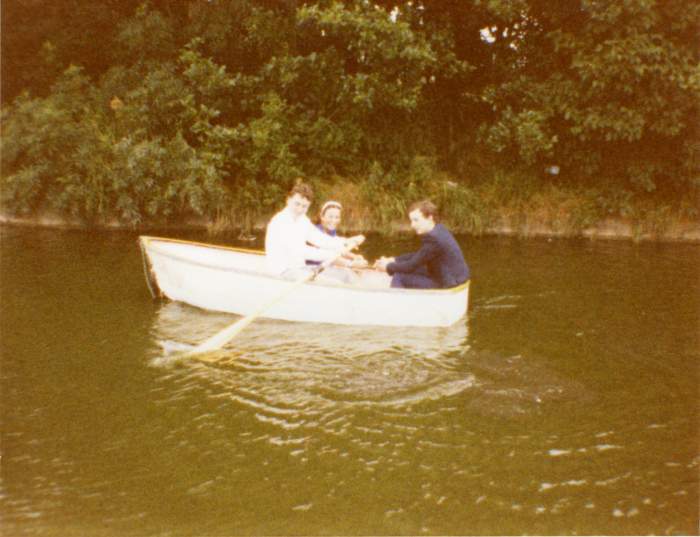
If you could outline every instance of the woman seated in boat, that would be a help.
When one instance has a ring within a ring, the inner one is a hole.
[[[332,266],[326,269],[319,277],[319,279],[328,281],[333,280],[345,283],[354,283],[357,279],[357,274],[351,269],[360,269],[368,267],[368,261],[361,254],[357,254],[348,251],[336,259]],[[316,226],[320,231],[326,235],[338,238],[337,229],[342,219],[342,205],[336,201],[327,201],[322,207],[319,213],[319,220]],[[358,245],[363,243],[365,239],[363,235],[358,235],[350,239],[357,241]],[[312,266],[320,264],[320,261],[313,259],[307,259],[306,264]]]
[[[332,237],[338,237],[337,230],[342,218],[342,205],[336,201],[327,201],[322,207],[319,213],[319,218],[316,227],[323,233]],[[347,252],[340,257],[334,264],[334,266],[352,268],[364,268],[368,266],[368,263],[362,255],[351,252]],[[351,238],[356,240],[358,246],[364,242],[364,235],[358,235]],[[306,265],[319,265],[320,261],[308,259]]]

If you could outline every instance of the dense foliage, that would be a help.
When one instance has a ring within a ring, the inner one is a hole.
[[[50,209],[95,223],[113,218],[134,224],[172,220],[196,214],[211,218],[234,209],[251,214],[269,214],[297,176],[307,179],[329,192],[341,177],[357,186],[361,203],[386,205],[400,213],[407,198],[427,194],[440,199],[449,212],[475,211],[480,202],[476,194],[505,181],[525,190],[534,180],[546,188],[592,189],[679,201],[693,200],[700,186],[697,125],[700,82],[697,41],[700,4],[678,0],[560,0],[502,0],[318,1],[306,3],[291,0],[83,1],[14,0],[3,4],[2,31],[2,207],[21,214]]]

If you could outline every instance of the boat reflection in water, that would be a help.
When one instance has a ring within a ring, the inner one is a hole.
[[[449,327],[377,327],[343,326],[313,323],[296,323],[263,319],[256,320],[223,349],[214,354],[204,356],[206,361],[184,356],[180,352],[200,342],[236,320],[234,316],[205,311],[175,302],[169,302],[160,307],[153,330],[154,338],[161,348],[152,361],[153,366],[167,367],[175,363],[186,364],[190,374],[208,379],[221,395],[226,394],[258,408],[266,408],[272,412],[313,407],[317,409],[341,403],[401,406],[454,395],[474,386],[474,377],[467,369],[465,357],[469,347],[466,320]]]

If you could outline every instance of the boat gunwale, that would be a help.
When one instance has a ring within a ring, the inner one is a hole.
[[[265,278],[286,282],[290,280],[271,274],[238,268],[218,267],[189,259],[160,249],[155,245],[149,243],[153,241],[167,242],[191,246],[224,250],[251,255],[265,256],[264,252],[260,250],[254,250],[230,246],[218,245],[180,239],[165,238],[142,235],[138,239],[161,255],[184,262],[207,268]],[[454,287],[443,289],[430,289],[382,288],[357,287],[343,282],[333,283],[312,281],[305,284],[323,287],[363,292],[373,292],[428,295],[458,294],[468,289],[470,284],[469,278],[466,282]]]

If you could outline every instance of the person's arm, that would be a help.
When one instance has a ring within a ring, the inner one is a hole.
[[[410,253],[402,254],[394,258],[395,261],[404,262],[409,262],[410,260],[417,252],[412,252]]]
[[[413,254],[407,257],[400,256],[392,262],[387,264],[386,269],[389,274],[392,275],[397,272],[406,273],[414,272],[419,268],[438,256],[440,251],[436,240],[429,236],[425,236],[421,248]]]
[[[379,270],[386,272],[388,265],[397,261],[401,263],[409,263],[413,257],[418,253],[417,252],[402,254],[398,256],[394,257],[387,257],[383,256],[375,262],[374,267]]]
[[[311,223],[307,217],[306,225],[306,239],[308,243],[323,249],[346,250],[348,252],[360,246],[365,241],[365,236],[360,234],[350,237],[332,236],[325,233]]]
[[[336,254],[341,253],[345,248],[345,239],[341,237],[333,237],[322,232],[307,219],[305,225],[306,242],[321,249],[336,251]]]
[[[392,257],[388,257],[382,256],[374,262],[373,267],[374,269],[386,272],[386,268],[388,264],[394,262],[396,258]]]
[[[345,245],[350,251],[360,246],[365,240],[365,236],[361,234],[346,238],[344,238]]]
[[[307,244],[304,251],[304,256],[306,260],[311,261],[323,262],[334,258],[338,257],[342,251],[342,250],[320,248]]]
[[[369,264],[363,255],[351,253],[344,254],[335,261],[334,265],[342,267],[357,269],[367,268]]]
[[[324,262],[331,259],[337,258],[341,255],[348,253],[348,251],[345,247],[345,238],[328,235],[320,230],[309,221],[311,220],[306,219],[305,228],[306,243],[304,250],[304,256],[307,261]]]

